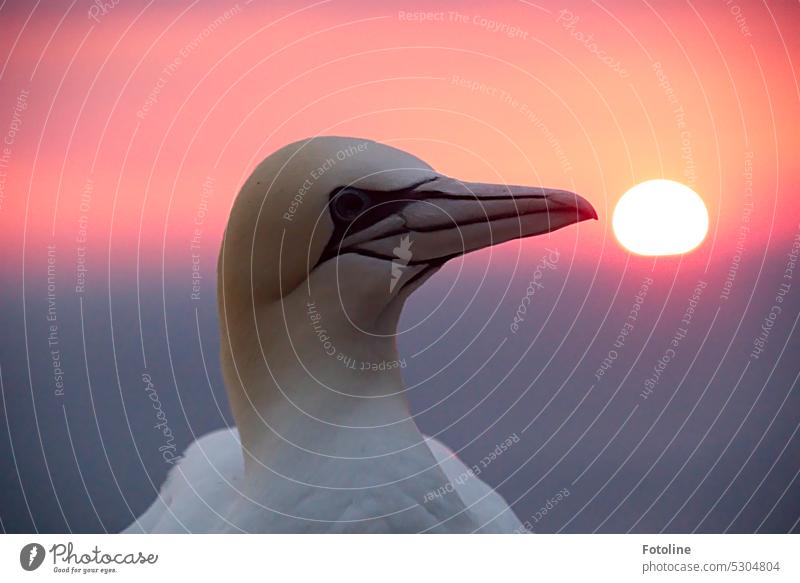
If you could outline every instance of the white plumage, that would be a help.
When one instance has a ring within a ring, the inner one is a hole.
[[[217,269],[223,375],[236,428],[216,431],[195,441],[168,476],[155,503],[124,532],[521,532],[523,527],[501,496],[480,480],[443,444],[420,433],[408,409],[396,345],[397,323],[405,300],[450,258],[511,239],[544,233],[596,216],[590,204],[571,192],[550,189],[462,182],[436,173],[427,163],[405,152],[374,142],[350,138],[320,137],[288,145],[264,160],[245,183],[232,208]]]
[[[237,529],[231,524],[226,524],[226,519],[235,500],[240,496],[243,478],[243,465],[238,435],[235,428],[226,428],[209,433],[191,444],[178,464],[171,469],[158,497],[141,517],[127,528],[124,533],[151,533],[220,532]],[[482,481],[450,450],[436,439],[425,436],[425,443],[448,480],[439,490],[427,493],[432,502],[443,496],[456,496],[474,526],[476,532],[524,532],[522,525],[501,496]],[[307,524],[302,530],[318,532],[332,532],[346,530],[341,523],[335,521],[327,524]],[[319,504],[325,504],[326,496],[319,496]],[[394,522],[402,524],[404,517],[398,517]],[[386,526],[392,525],[392,519],[385,519]],[[357,527],[353,530],[367,530]]]

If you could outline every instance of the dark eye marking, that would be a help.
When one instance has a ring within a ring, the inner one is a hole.
[[[370,207],[372,202],[370,197],[366,192],[354,188],[346,187],[341,189],[333,195],[330,204],[332,216],[339,221],[350,222],[354,220],[361,214]]]
[[[428,194],[417,189],[422,185],[436,180],[436,175],[404,188],[392,191],[378,191],[361,189],[350,186],[341,187],[331,192],[328,207],[334,225],[334,230],[316,266],[339,254],[342,241],[346,236],[360,231],[402,210],[406,205],[415,200],[423,200]]]
[[[350,235],[370,226],[399,211],[409,202],[409,191],[383,192],[370,191],[348,186],[336,190],[331,193],[329,205],[330,213],[334,221],[334,232],[330,243],[339,243],[346,235]]]

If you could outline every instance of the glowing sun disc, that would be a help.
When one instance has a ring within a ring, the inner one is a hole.
[[[708,211],[701,197],[689,187],[671,180],[656,179],[639,183],[627,191],[618,202],[613,213],[612,226],[616,237],[622,246],[636,254],[651,256],[672,255],[685,253],[697,247],[703,240],[707,234],[709,222]]]

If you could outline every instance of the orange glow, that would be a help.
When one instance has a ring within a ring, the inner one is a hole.
[[[538,185],[576,191],[591,201],[602,219],[551,235],[589,264],[624,263],[628,254],[614,242],[610,218],[620,196],[630,185],[652,177],[675,177],[703,194],[711,225],[706,244],[693,252],[727,264],[749,187],[755,204],[749,224],[751,248],[795,233],[800,167],[790,162],[800,146],[797,124],[800,100],[793,64],[800,60],[800,42],[788,24],[797,20],[796,4],[738,3],[749,27],[743,32],[725,3],[573,3],[504,1],[489,3],[442,1],[433,10],[403,1],[333,0],[329,2],[213,2],[193,4],[122,2],[94,17],[78,6],[66,16],[60,4],[40,4],[31,20],[28,2],[6,3],[0,38],[0,50],[7,58],[0,95],[0,140],[14,122],[15,133],[0,168],[0,261],[8,265],[54,241],[71,262],[81,221],[87,220],[87,253],[99,260],[114,256],[113,269],[161,268],[162,261],[191,265],[191,242],[199,228],[204,265],[212,269],[231,201],[259,160],[288,142],[318,134],[354,135],[384,141],[420,156],[441,172],[466,180]],[[539,245],[533,238],[497,251],[498,260]],[[81,211],[82,195],[90,179],[92,186],[89,213]],[[207,207],[201,224],[195,224],[200,207]],[[14,111],[24,91],[25,110]]]

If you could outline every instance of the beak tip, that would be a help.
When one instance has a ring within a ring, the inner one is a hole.
[[[578,214],[581,220],[587,220],[591,219],[595,220],[599,220],[598,214],[594,207],[584,198],[576,194],[574,196],[576,200],[578,210]]]
[[[548,193],[550,199],[557,202],[562,209],[574,214],[575,222],[579,222],[591,219],[599,220],[598,214],[590,202],[583,197],[573,192],[565,190],[556,190]]]

